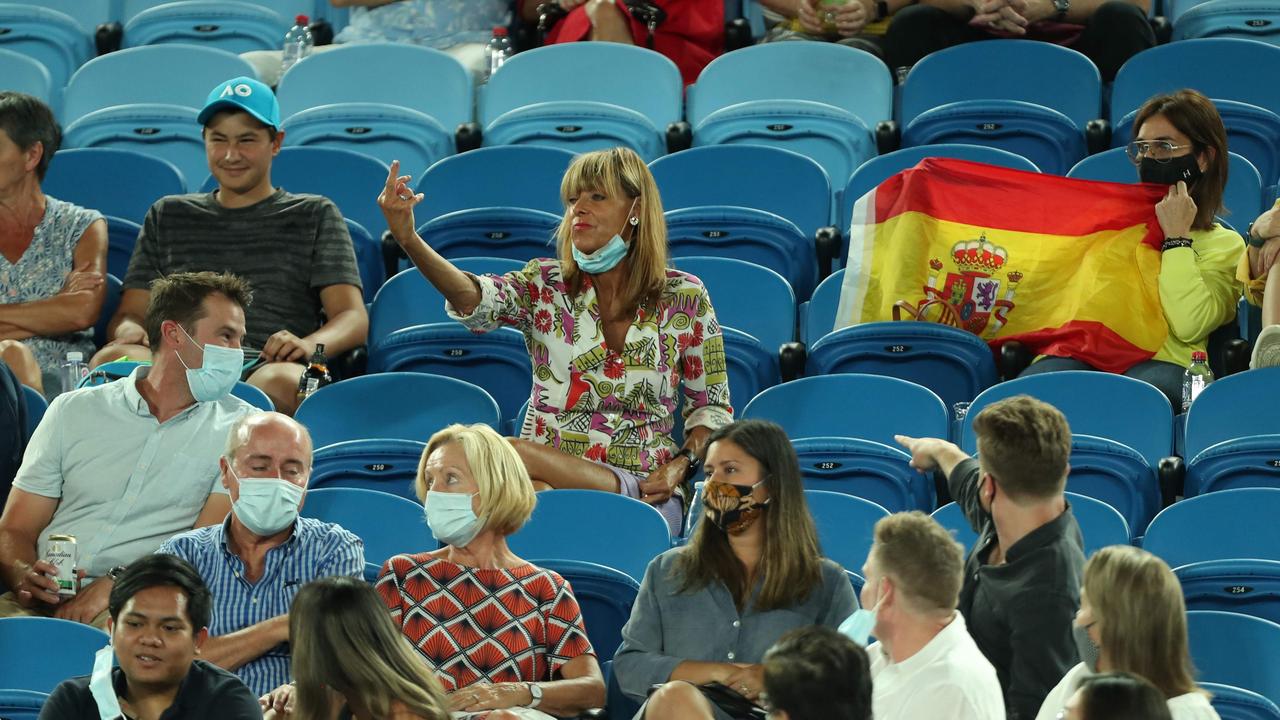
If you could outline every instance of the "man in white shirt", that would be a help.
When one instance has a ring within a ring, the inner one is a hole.
[[[252,299],[247,283],[233,275],[206,273],[176,273],[153,283],[146,320],[153,341],[154,365],[138,367],[128,379],[62,394],[53,401],[30,441],[0,520],[0,579],[11,591],[0,596],[0,615],[46,615],[104,626],[112,580],[125,565],[154,552],[164,540],[181,531],[223,521],[231,507],[228,495],[220,485],[219,461],[230,426],[253,407],[229,394],[243,370],[244,308]],[[44,560],[51,535],[74,535],[78,556],[76,567],[84,579],[78,593],[71,597],[58,595],[57,569]]]
[[[956,609],[963,575],[963,548],[933,519],[919,511],[895,514],[879,521],[875,526],[874,543],[862,571],[866,581],[860,597],[862,607],[874,615],[873,635],[879,640],[868,648],[873,691],[873,709],[875,720],[918,720],[922,718],[947,718],[951,720],[1002,720],[1006,717],[1002,690],[995,670],[966,630],[963,616]]]

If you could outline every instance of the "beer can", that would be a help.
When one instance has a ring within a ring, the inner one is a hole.
[[[58,585],[58,595],[65,597],[76,596],[78,583],[77,573],[78,555],[76,537],[69,535],[49,535],[45,561],[54,566],[58,570],[54,578]]]

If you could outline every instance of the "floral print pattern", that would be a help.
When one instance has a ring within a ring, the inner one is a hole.
[[[627,332],[622,353],[607,348],[596,293],[588,278],[576,299],[569,293],[556,260],[540,259],[505,275],[476,276],[483,297],[471,315],[461,316],[449,305],[447,312],[475,332],[486,332],[507,325],[522,331],[531,357],[534,378],[529,408],[520,436],[574,455],[645,475],[671,460],[678,448],[671,435],[682,395],[684,430],[700,426],[715,429],[732,422],[723,340],[708,293],[697,277],[672,269],[667,270],[666,286],[655,308],[640,308]]]

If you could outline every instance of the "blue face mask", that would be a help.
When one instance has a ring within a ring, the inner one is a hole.
[[[877,618],[876,613],[881,599],[877,599],[876,603],[869,609],[860,608],[843,621],[837,630],[862,647],[866,647],[871,634],[875,626]]]
[[[179,353],[178,358],[185,368],[188,384],[193,397],[198,401],[205,402],[218,400],[230,393],[239,379],[243,370],[244,354],[242,349],[205,344],[202,349],[203,359],[201,367],[193,369],[188,366]],[[179,325],[185,335],[194,344],[194,339]]]
[[[472,508],[472,498],[476,496],[471,494],[428,491],[424,510],[428,527],[435,539],[440,543],[458,548],[466,547],[481,531],[481,523]]]
[[[604,246],[591,253],[583,253],[576,246],[572,246],[572,254],[576,263],[581,270],[589,274],[601,274],[613,269],[625,258],[629,250],[629,244],[621,237],[620,233],[616,233]],[[638,197],[633,202],[628,214],[632,227],[638,225],[638,218],[632,216]]]
[[[238,498],[232,502],[232,511],[244,526],[251,532],[260,537],[269,537],[291,526],[297,519],[304,492],[303,488],[279,477],[241,478],[231,469],[232,474],[238,481]]]

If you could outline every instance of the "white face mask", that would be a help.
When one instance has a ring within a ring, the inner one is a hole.
[[[228,468],[239,484],[238,498],[232,502],[232,511],[244,526],[257,536],[266,537],[279,532],[292,525],[297,519],[304,488],[278,477],[260,478],[240,478],[233,469]]]
[[[95,653],[95,659],[89,685],[90,691],[98,708],[100,718],[104,720],[114,720],[123,716],[114,687],[112,676],[112,669],[114,654],[112,645],[109,643]]]
[[[424,510],[427,524],[434,538],[441,543],[458,548],[466,547],[481,531],[481,523],[472,508],[472,499],[477,494],[452,493],[433,491],[428,491]]]
[[[191,369],[178,353],[178,360],[184,366],[189,387],[194,399],[201,402],[215,401],[229,394],[243,373],[244,354],[242,349],[205,344],[202,349],[202,367]],[[185,336],[195,345],[195,339],[179,324]]]

